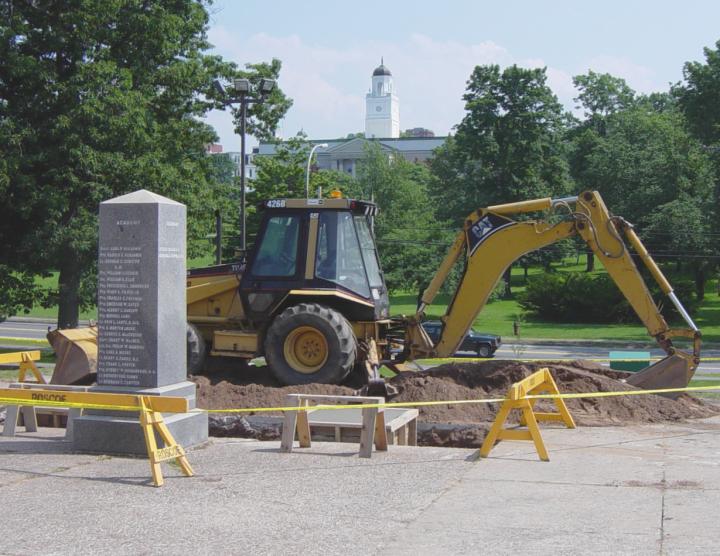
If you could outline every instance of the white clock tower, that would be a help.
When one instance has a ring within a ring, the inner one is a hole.
[[[400,134],[399,111],[399,102],[393,88],[393,81],[391,72],[383,63],[381,58],[381,65],[374,70],[372,78],[372,89],[366,96],[366,111],[365,134],[366,138],[398,138]]]

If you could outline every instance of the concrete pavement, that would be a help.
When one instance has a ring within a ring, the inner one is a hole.
[[[359,459],[353,444],[315,443],[312,448],[285,454],[278,451],[279,443],[217,438],[188,455],[198,475],[184,479],[173,466],[163,465],[167,484],[159,489],[149,486],[149,466],[145,460],[70,454],[49,428],[14,439],[0,437],[0,530],[0,554],[182,553],[316,554],[504,554],[531,550],[537,554],[619,553],[632,554],[717,554],[714,532],[720,500],[720,417],[690,423],[607,428],[542,429],[552,460],[548,463],[538,461],[530,443],[504,442],[485,460],[476,461],[474,450],[395,447],[368,460]]]

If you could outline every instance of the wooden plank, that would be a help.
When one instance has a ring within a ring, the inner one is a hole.
[[[287,452],[291,452],[293,447],[297,421],[297,411],[286,411],[284,415],[283,427],[281,439],[281,451]],[[287,406],[299,406],[301,402],[295,395],[291,394],[285,397]]]
[[[11,399],[21,401],[35,401],[54,402],[60,404],[67,403],[112,406],[119,406],[136,410],[140,409],[138,395],[118,394],[95,392],[75,392],[46,389],[24,388],[0,389],[0,398]],[[184,413],[189,411],[189,404],[186,398],[163,396],[147,396],[148,409],[164,413]]]
[[[535,417],[529,403],[527,408],[523,409],[524,416],[527,423],[528,431],[534,443],[540,459],[544,461],[549,461],[549,456],[546,449]]]
[[[18,421],[19,413],[19,406],[15,405],[7,406],[6,412],[5,421],[3,429],[3,436],[12,437],[16,435],[16,429]]]
[[[346,402],[349,404],[365,403],[372,404],[380,404],[385,403],[385,399],[382,397],[366,397],[352,396],[330,395],[295,394],[287,394],[288,398],[297,398],[322,404],[329,402]]]
[[[363,426],[361,430],[359,456],[365,458],[369,458],[371,457],[374,441],[376,417],[378,412],[377,408],[369,408],[363,410]]]
[[[297,414],[297,425],[296,423],[299,445],[302,448],[307,448],[311,446],[311,440],[310,429],[308,419],[308,415],[306,411],[298,411]]]
[[[503,429],[499,432],[498,439],[513,440],[533,440],[530,431],[523,429],[519,430],[511,429]]]
[[[379,409],[376,416],[375,425],[375,439],[374,443],[376,450],[381,451],[387,451],[388,444],[387,437],[387,430],[385,424],[385,415],[383,409]]]
[[[413,446],[417,446],[417,417],[409,422],[407,426],[408,430],[407,435],[408,433],[408,445]]]

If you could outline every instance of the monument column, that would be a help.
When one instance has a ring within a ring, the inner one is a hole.
[[[188,446],[207,440],[207,414],[195,409],[195,384],[186,380],[186,206],[146,190],[141,190],[100,203],[98,274],[98,352],[97,391],[182,396],[188,398],[192,411],[186,414],[163,416],[179,445]],[[141,454],[146,453],[143,435],[136,415],[120,412],[92,411],[75,420],[73,445],[75,449],[83,451]]]

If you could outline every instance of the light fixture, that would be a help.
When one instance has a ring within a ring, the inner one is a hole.
[[[245,78],[240,78],[238,79],[234,79],[234,87],[235,91],[241,94],[246,94],[250,92],[250,81]]]
[[[265,95],[271,93],[274,89],[276,84],[276,80],[263,78],[260,82],[259,86],[259,90],[261,94]]]
[[[213,88],[217,91],[216,92],[222,96],[225,96],[226,92],[225,89],[219,80],[215,79],[212,83]]]

